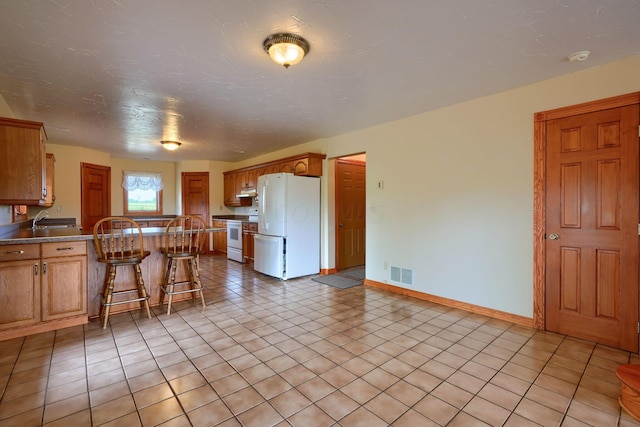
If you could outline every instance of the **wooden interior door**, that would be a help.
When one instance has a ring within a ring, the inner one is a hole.
[[[81,163],[81,222],[83,230],[92,230],[96,222],[102,218],[107,217],[111,215],[111,207],[110,203],[111,199],[110,190],[111,186],[110,173],[110,167],[85,163]]]
[[[340,270],[365,264],[366,207],[366,163],[359,161],[336,159],[336,268]]]
[[[185,215],[195,215],[199,216],[204,220],[206,224],[211,224],[211,219],[209,213],[209,172],[184,172],[181,174],[182,182],[182,213]]]
[[[634,352],[638,352],[638,286],[639,152],[638,148],[639,110],[637,104],[551,120],[547,121],[546,222],[546,266],[546,329]]]

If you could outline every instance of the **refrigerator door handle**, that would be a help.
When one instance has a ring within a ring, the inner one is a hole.
[[[262,188],[262,193],[261,204],[260,202],[262,212],[261,216],[262,220],[262,224],[265,230],[265,232],[268,228],[268,224],[266,216],[267,206],[267,183],[266,180]]]
[[[260,194],[259,198],[260,202],[259,204],[260,214],[258,218],[258,222],[266,231],[268,222],[267,213],[267,184],[265,181],[260,188]]]

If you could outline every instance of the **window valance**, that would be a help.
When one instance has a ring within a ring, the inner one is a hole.
[[[129,171],[123,171],[123,176],[122,187],[128,191],[143,190],[161,191],[163,187],[163,179],[161,173],[153,172]]]

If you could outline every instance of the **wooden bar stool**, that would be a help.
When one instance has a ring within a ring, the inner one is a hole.
[[[640,365],[628,364],[617,366],[616,375],[621,383],[621,390],[619,399],[619,403],[622,408],[637,421],[640,421]]]
[[[199,292],[203,308],[206,307],[199,270],[199,256],[202,252],[204,241],[206,224],[199,216],[183,215],[175,218],[167,225],[164,238],[164,246],[161,250],[167,261],[164,283],[161,287],[162,293],[160,304],[164,305],[164,296],[168,296],[167,314],[170,314],[174,295],[186,293],[191,293],[194,300]],[[176,282],[176,268],[179,260],[185,261],[188,269],[188,280]],[[190,284],[188,289],[175,290],[175,285],[183,285]]]
[[[106,264],[106,273],[102,304],[103,308],[101,314],[103,325],[103,329],[106,328],[111,307],[115,305],[140,301],[141,309],[146,309],[147,316],[151,318],[148,295],[144,284],[140,263],[151,253],[144,250],[142,231],[138,223],[131,219],[123,217],[108,217],[100,220],[95,224],[93,233],[94,237],[94,242],[98,256],[98,261]],[[117,267],[133,266],[135,276],[136,288],[118,291],[114,291]],[[114,295],[137,293],[137,297],[114,301]]]

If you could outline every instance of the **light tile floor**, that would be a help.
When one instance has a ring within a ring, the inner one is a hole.
[[[0,426],[239,426],[488,426],[640,426],[619,409],[615,367],[623,363],[640,363],[638,355],[551,333],[547,333],[363,286],[341,291],[312,281],[309,277],[282,282],[256,273],[250,268],[215,255],[202,258],[201,268],[206,287],[207,309],[187,301],[176,305],[176,312],[167,317],[158,307],[152,320],[136,312],[112,316],[109,329],[102,330],[98,323],[0,342]]]

